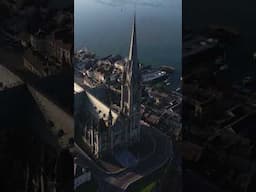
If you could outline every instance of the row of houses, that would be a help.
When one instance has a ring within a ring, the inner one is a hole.
[[[26,33],[22,33],[20,36],[21,45],[25,48],[25,53],[23,58],[24,60],[24,66],[29,70],[35,74],[41,77],[49,75],[54,74],[66,67],[71,67],[72,63],[73,45],[71,41],[73,34],[72,30],[66,29],[62,29],[54,31],[55,32],[48,33],[40,29],[36,33],[32,34]]]

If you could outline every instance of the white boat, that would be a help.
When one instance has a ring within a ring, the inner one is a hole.
[[[153,72],[147,73],[142,75],[143,82],[148,82],[156,80],[166,76],[168,74],[164,71],[155,71]]]

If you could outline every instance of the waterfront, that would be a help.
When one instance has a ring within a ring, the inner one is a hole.
[[[127,57],[130,38],[132,19],[134,12],[134,3],[129,3],[133,1],[96,0],[75,0],[75,50],[86,47],[95,52],[100,58],[110,54],[119,54]],[[172,65],[176,70],[172,77],[174,84],[178,84],[181,71],[181,0],[175,0],[171,1],[167,0],[160,0],[156,1],[148,0],[137,1],[136,9],[138,40],[138,51],[140,62],[147,65],[153,65],[157,66],[164,65]]]

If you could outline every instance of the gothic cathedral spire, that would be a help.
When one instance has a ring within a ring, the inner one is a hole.
[[[137,54],[137,48],[136,25],[136,12],[134,15],[132,31],[130,43],[129,54],[128,58],[129,62],[129,67],[128,72],[129,70],[130,79],[134,74],[136,77],[139,72],[139,64]]]
[[[136,14],[134,14],[133,24],[131,37],[130,44],[129,55],[128,59],[131,61],[132,60],[137,59],[137,44],[136,39],[137,41],[136,36]]]
[[[140,72],[138,59],[137,54],[137,48],[136,19],[136,14],[134,14],[132,29],[130,43],[128,60],[127,62],[124,70],[122,79],[123,79],[121,87],[121,110],[123,113],[127,113],[131,114],[132,112],[133,105],[135,100],[135,95],[138,91],[134,90],[138,88],[138,83],[140,80]]]

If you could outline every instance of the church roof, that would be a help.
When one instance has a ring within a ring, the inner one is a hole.
[[[109,95],[114,94],[113,91],[109,90],[107,87],[103,86],[100,86],[95,88],[89,89],[85,93],[81,94],[83,93],[79,94],[83,97],[78,98],[84,102],[84,107],[85,107],[87,112],[88,112],[92,115],[97,119],[103,119],[105,122],[105,124],[108,120],[110,113],[111,100],[109,96]],[[111,109],[112,121],[113,125],[116,122],[119,116],[118,112]]]
[[[100,86],[93,88],[87,90],[87,92],[94,96],[103,103],[108,106],[111,106],[113,104],[119,104],[120,98],[120,96],[115,92],[110,89],[106,86],[104,85],[100,85]]]

